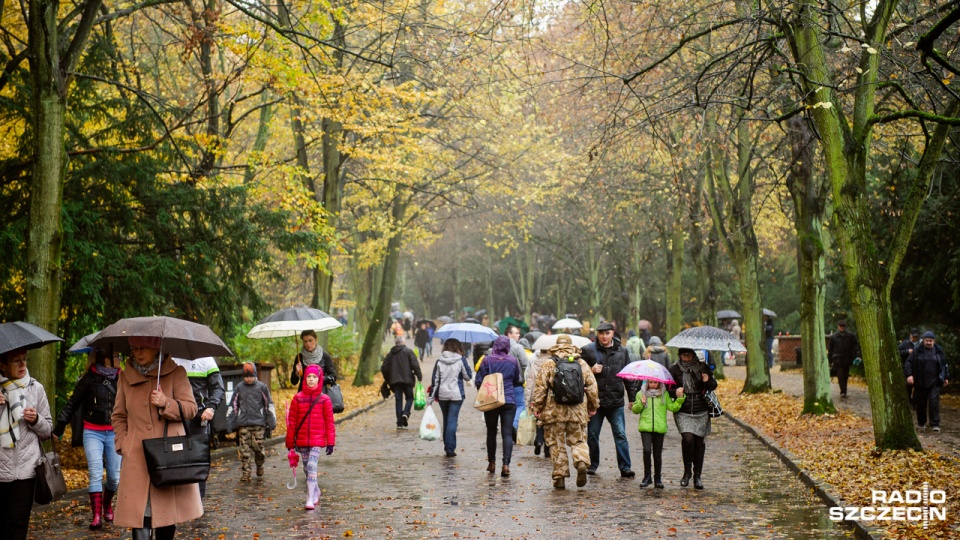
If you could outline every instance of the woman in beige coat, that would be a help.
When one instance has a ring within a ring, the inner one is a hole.
[[[114,523],[121,527],[131,527],[134,540],[149,539],[151,527],[156,529],[155,540],[170,540],[174,538],[177,524],[200,517],[203,513],[198,484],[191,484],[161,488],[151,485],[141,442],[146,439],[163,437],[164,422],[169,421],[168,435],[184,435],[178,403],[182,406],[182,414],[189,419],[196,415],[197,407],[186,372],[168,356],[161,362],[159,358],[160,338],[130,337],[129,341],[133,358],[119,377],[118,391],[112,417],[117,452],[123,458]],[[158,368],[160,385],[157,389]]]

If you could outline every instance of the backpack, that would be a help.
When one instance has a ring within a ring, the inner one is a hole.
[[[576,358],[572,356],[565,360],[554,357],[553,359],[556,364],[553,388],[554,398],[557,404],[572,405],[576,405],[584,402],[585,396],[583,373],[579,362]]]

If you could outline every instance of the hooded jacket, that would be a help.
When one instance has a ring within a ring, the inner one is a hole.
[[[676,412],[680,409],[686,398],[686,395],[673,399],[666,390],[662,395],[657,397],[647,397],[645,405],[641,400],[639,394],[634,402],[632,409],[633,412],[640,415],[638,421],[638,431],[665,434],[667,431],[667,411]]]
[[[517,359],[509,355],[511,340],[505,336],[499,336],[494,342],[490,353],[485,356],[478,370],[475,383],[477,390],[481,387],[484,377],[489,374],[498,372],[502,374],[505,403],[516,405],[513,388],[522,386],[522,380],[520,374],[521,370]]]
[[[287,416],[287,431],[285,439],[286,448],[291,449],[295,447],[319,447],[334,446],[336,437],[332,403],[329,397],[322,393],[323,387],[322,383],[318,383],[316,387],[312,389],[305,385],[303,389],[295,395],[290,404]]]
[[[239,428],[246,427],[265,427],[270,430],[276,429],[275,408],[270,391],[266,384],[255,379],[251,385],[244,381],[235,387],[227,412],[227,420],[228,432],[232,432]]]
[[[215,359],[211,357],[204,357],[194,360],[173,358],[174,362],[185,369],[193,391],[199,414],[208,408],[216,410],[225,397],[225,390],[220,371]]]
[[[444,350],[434,367],[431,378],[431,398],[438,401],[461,401],[465,399],[464,386],[463,382],[472,380],[473,374],[465,357],[457,353]]]
[[[670,360],[669,353],[665,347],[663,347],[661,340],[655,336],[651,338],[650,344],[646,349],[644,353],[644,358],[652,360],[660,364],[669,369],[670,365]]]
[[[395,345],[384,358],[381,369],[384,379],[387,384],[392,386],[398,384],[413,386],[416,381],[422,381],[422,374],[418,360],[412,350],[403,345]]]
[[[590,343],[582,349],[582,357],[591,368],[596,364],[600,364],[604,366],[600,374],[594,373],[598,388],[600,407],[624,407],[624,391],[626,391],[629,402],[633,402],[637,391],[637,385],[631,381],[616,376],[629,362],[627,351],[622,347],[618,338],[614,337],[610,347],[603,347],[597,342]]]

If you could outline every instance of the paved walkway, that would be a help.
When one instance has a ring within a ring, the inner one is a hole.
[[[925,449],[960,458],[960,409],[941,399],[941,433],[918,430],[921,443]],[[869,393],[864,381],[852,378],[848,385],[848,398],[841,398],[835,377],[831,383],[833,403],[839,408],[847,410],[865,418],[872,418]],[[775,366],[771,372],[771,383],[773,388],[795,396],[803,396],[803,379],[801,370],[780,371],[780,366]],[[745,366],[724,366],[724,373],[729,379],[745,380]],[[917,418],[915,412],[911,412],[915,423]]]
[[[664,490],[639,488],[642,455],[635,414],[628,413],[629,438],[637,479],[620,479],[608,427],[601,441],[602,466],[583,489],[553,490],[548,459],[534,456],[532,447],[516,447],[509,480],[487,474],[482,416],[467,406],[461,414],[457,458],[444,458],[441,442],[420,440],[415,429],[396,431],[392,399],[339,427],[336,454],[321,459],[319,481],[324,494],[319,509],[309,512],[302,510],[305,493],[302,483],[291,491],[283,485],[291,476],[282,445],[269,448],[266,477],[240,484],[238,462],[232,457],[216,462],[208,486],[205,517],[182,525],[177,538],[286,538],[295,539],[356,537],[379,538],[551,538],[661,538],[747,538],[841,538],[848,532],[829,521],[825,507],[762,444],[726,419],[716,421],[707,445],[703,492],[677,485],[682,473],[679,438],[671,424],[664,451]],[[128,538],[129,532],[111,528],[95,533],[88,532],[86,503],[60,502],[32,519],[33,539]],[[422,413],[416,412],[410,424],[418,424]]]

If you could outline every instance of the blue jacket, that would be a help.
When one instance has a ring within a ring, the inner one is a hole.
[[[505,398],[505,403],[516,405],[514,397],[514,387],[522,387],[522,380],[520,374],[520,368],[517,359],[509,355],[511,343],[509,338],[501,335],[494,343],[491,352],[485,356],[478,370],[475,385],[479,389],[485,376],[492,373],[501,373],[503,377],[503,382]]]

